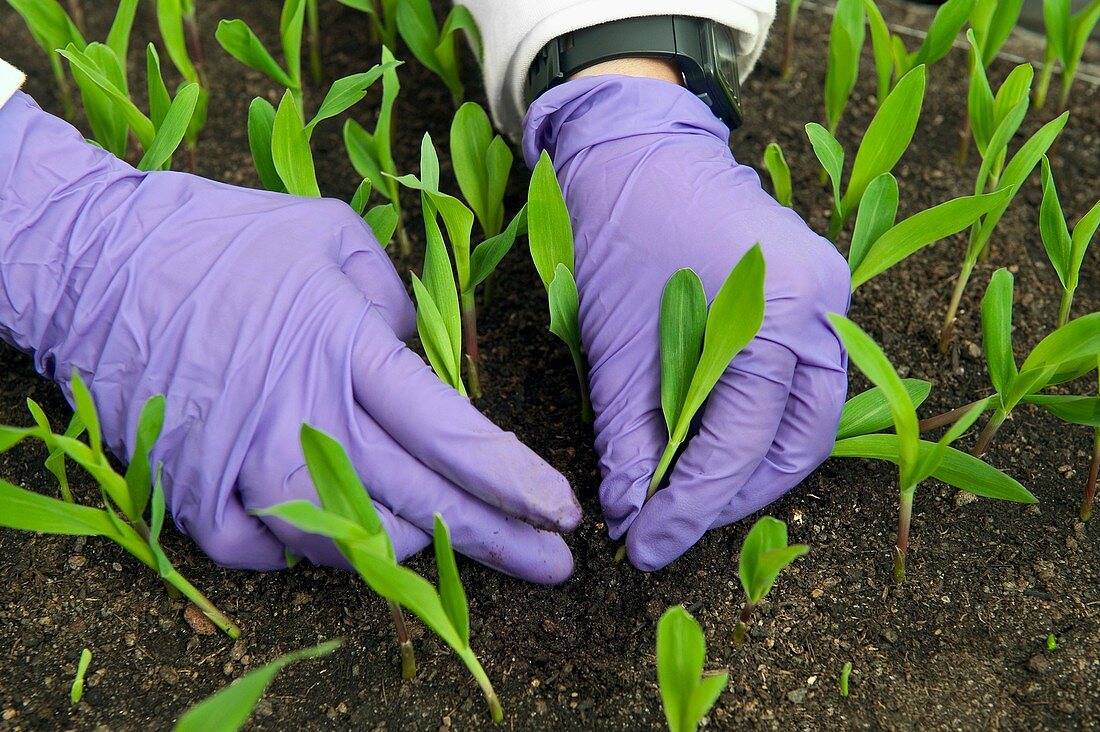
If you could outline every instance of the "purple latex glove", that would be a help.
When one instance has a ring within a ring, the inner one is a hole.
[[[688,90],[665,81],[618,76],[598,76],[571,81],[544,94],[532,106],[525,121],[524,154],[531,165],[545,148],[553,159],[574,222],[582,340],[588,353],[597,447],[603,479],[599,493],[612,539],[625,535],[629,558],[640,570],[658,570],[684,553],[709,529],[737,521],[783,496],[829,455],[846,392],[846,355],[825,314],[847,312],[851,282],[846,262],[829,242],[811,231],[798,215],[766,195],[753,168],[737,164],[728,147],[728,129]],[[674,466],[668,486],[642,507],[648,484],[668,438],[660,401],[659,306],[663,286],[677,269],[690,266],[700,276],[711,299],[737,262],[755,242],[760,242],[767,264],[765,320],[757,338],[737,356],[704,407],[699,428]]]
[[[279,520],[254,518],[248,511],[293,499],[317,500],[302,457],[298,431],[305,421],[331,434],[347,447],[378,508],[399,557],[406,557],[428,545],[435,511],[446,517],[458,552],[506,573],[544,584],[562,581],[572,573],[572,555],[558,532],[576,527],[581,512],[566,480],[510,434],[499,430],[436,376],[402,341],[415,333],[415,313],[400,279],[365,223],[340,201],[301,198],[233,187],[180,173],[142,173],[84,142],[74,128],[40,110],[27,95],[19,94],[0,110],[0,337],[32,354],[42,375],[67,382],[74,369],[90,380],[107,444],[117,456],[130,454],[141,406],[154,393],[167,396],[165,428],[152,457],[163,462],[168,506],[178,526],[220,565],[269,570],[285,566],[284,547],[321,565],[347,566],[331,541],[302,533]]]

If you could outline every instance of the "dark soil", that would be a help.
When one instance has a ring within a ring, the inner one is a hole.
[[[659,729],[663,724],[653,656],[656,619],[670,605],[684,602],[707,629],[710,668],[729,667],[732,681],[709,718],[710,728],[1060,729],[1100,728],[1100,580],[1097,527],[1078,522],[1077,511],[1091,447],[1090,433],[1025,407],[1005,428],[989,459],[1039,496],[1039,507],[957,500],[955,491],[930,482],[917,495],[908,579],[899,589],[890,578],[897,501],[895,472],[884,464],[830,461],[768,512],[789,522],[792,541],[809,543],[813,551],[786,573],[756,616],[749,644],[734,647],[730,636],[741,605],[735,562],[749,521],[711,533],[674,566],[650,576],[614,562],[596,496],[598,477],[590,430],[579,422],[574,378],[567,352],[547,330],[545,305],[534,269],[517,246],[482,317],[488,415],[530,444],[572,481],[585,506],[587,521],[569,540],[577,558],[575,577],[556,589],[530,586],[465,561],[460,566],[471,601],[474,644],[503,701],[508,729]],[[178,568],[245,628],[241,641],[194,633],[153,575],[108,542],[0,531],[0,724],[9,729],[159,729],[169,727],[181,711],[246,671],[291,650],[339,636],[347,643],[328,658],[288,668],[276,679],[253,717],[253,729],[476,729],[490,726],[479,691],[452,654],[414,622],[421,675],[403,684],[386,606],[351,574],[305,566],[271,575],[220,570],[177,533],[166,540]],[[934,340],[964,245],[961,236],[928,249],[865,287],[855,297],[853,314],[908,375],[933,380],[935,388],[923,414],[935,414],[988,393],[975,307],[993,268],[1008,265],[1017,275],[1016,344],[1019,357],[1049,330],[1057,312],[1056,278],[1046,261],[1036,224],[1040,191],[1036,174],[1005,218],[963,304],[955,352],[939,357]],[[779,140],[795,173],[797,208],[817,230],[825,230],[830,203],[801,127],[821,118],[827,15],[807,9],[800,16],[796,73],[788,83],[778,78],[782,33],[778,33],[744,92],[748,124],[734,135],[734,151],[743,162],[757,164],[768,141]],[[278,3],[200,2],[212,88],[210,124],[198,149],[201,175],[256,186],[245,137],[246,104],[257,94],[276,101],[279,89],[223,54],[210,36],[218,18],[243,15],[268,41],[277,25]],[[965,54],[957,51],[933,69],[924,114],[913,146],[897,168],[904,216],[970,190],[977,164],[958,165],[954,158],[965,97]],[[1074,220],[1097,198],[1100,92],[1081,83],[1053,163],[1066,207]],[[424,129],[444,147],[451,110],[446,90],[414,62],[402,69],[398,163],[413,170]],[[26,424],[24,397],[34,397],[60,425],[69,413],[58,389],[37,377],[28,358],[4,346],[0,350],[0,423]],[[364,69],[379,57],[362,17],[335,2],[322,3],[328,79]],[[0,7],[0,55],[30,72],[29,92],[47,109],[60,111],[47,66],[12,10]],[[347,198],[358,182],[344,155],[337,122],[329,122],[314,137],[323,191]],[[51,491],[39,448],[26,447],[0,457],[0,477]],[[873,113],[870,55],[840,133],[850,150]],[[82,647],[94,652],[85,700],[70,707],[67,691]],[[1079,293],[1077,313],[1100,309],[1100,269],[1090,256]],[[142,3],[134,52],[155,36],[149,5]],[[850,698],[839,697],[836,679],[845,661],[853,663]],[[106,11],[86,2],[94,37],[105,35]],[[378,91],[355,111],[369,124]],[[78,480],[78,499],[95,500],[94,485]],[[433,578],[431,558],[417,558],[410,566]],[[516,172],[512,203],[523,193],[527,175]],[[1032,131],[1052,114],[1045,110],[1025,124]],[[992,75],[1002,79],[1012,64],[998,61]],[[1049,632],[1058,637],[1057,651],[1044,650]],[[482,94],[470,67],[470,95]],[[891,20],[908,11],[887,5]],[[856,374],[852,391],[867,386]]]

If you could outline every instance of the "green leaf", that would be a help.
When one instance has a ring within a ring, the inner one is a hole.
[[[1071,280],[1070,272],[1071,262],[1071,235],[1065,219],[1051,171],[1048,158],[1044,155],[1042,159],[1042,180],[1043,196],[1040,211],[1040,232],[1045,249],[1063,287],[1067,288]]]
[[[527,203],[520,210],[503,232],[485,241],[474,249],[471,256],[469,283],[469,288],[475,287],[488,278],[511,249],[516,239],[520,236],[527,233],[528,226],[527,217]]]
[[[70,700],[72,704],[78,703],[81,699],[83,695],[85,678],[86,673],[92,658],[92,653],[88,648],[84,648],[81,653],[79,660],[76,674],[70,690]]]
[[[894,89],[882,103],[865,132],[854,161],[851,175],[839,208],[842,220],[847,218],[855,211],[867,187],[874,178],[891,170],[908,147],[919,119],[924,95],[926,75],[924,66],[918,66],[900,79]]]
[[[988,66],[1000,51],[1011,32],[1016,25],[1022,9],[1023,0],[979,0],[971,16],[971,25],[978,31],[979,43],[984,64]]]
[[[838,0],[836,7],[830,34],[825,86],[825,97],[826,115],[831,133],[835,132],[844,109],[855,85],[859,70],[860,52],[864,42],[864,17],[863,0]]]
[[[199,82],[199,76],[190,58],[184,33],[183,18],[185,11],[184,5],[178,0],[156,0],[156,5],[158,26],[168,54],[174,65],[184,79],[191,82]]]
[[[370,197],[373,187],[371,183],[368,179],[363,179],[355,191],[349,204],[354,211],[360,216],[364,216],[366,212],[366,207]]]
[[[181,88],[171,105],[149,148],[145,152],[137,166],[139,170],[148,171],[163,169],[169,164],[174,153],[181,143],[188,129],[195,111],[200,92],[199,84],[189,83]]]
[[[693,270],[685,268],[677,271],[667,282],[662,294],[660,315],[661,379],[661,400],[668,432],[672,434],[678,422],[693,377],[702,353],[704,333],[707,321],[707,301],[702,282]]]
[[[1017,152],[1005,168],[999,183],[1002,188],[1011,191],[1009,196],[985,215],[975,242],[976,246],[967,254],[972,258],[978,255],[988,241],[1012,199],[1058,136],[1068,120],[1068,111],[1046,124],[1029,139]]]
[[[919,484],[932,475],[942,463],[949,445],[954,442],[967,432],[988,408],[993,401],[994,397],[989,397],[974,404],[957,420],[953,423],[939,440],[935,442],[930,450],[921,452],[916,466],[912,472],[910,479],[913,485]]]
[[[705,639],[698,623],[683,607],[678,605],[666,611],[658,622],[656,647],[657,655],[658,678],[665,714],[671,732],[693,732],[697,727],[699,718],[691,718],[691,698],[699,684],[705,660]]]
[[[548,291],[554,279],[557,265],[563,263],[572,274],[574,263],[574,239],[568,211],[549,155],[544,150],[531,176],[528,199],[528,233],[531,255],[544,286]]]
[[[842,199],[841,192],[842,177],[845,155],[842,147],[828,130],[816,123],[810,122],[805,127],[806,135],[810,141],[816,156],[828,175],[832,184],[834,200],[834,210],[838,211]]]
[[[575,357],[579,356],[581,349],[581,342],[578,322],[579,296],[572,272],[563,264],[558,264],[555,276],[548,291],[548,298],[550,314],[550,331],[559,337],[568,346]]]
[[[1008,394],[1018,374],[1013,353],[1012,336],[1012,305],[1014,285],[1014,278],[1007,269],[1002,268],[996,271],[992,277],[982,302],[982,321],[983,347],[992,383],[998,394]]]
[[[445,243],[434,212],[427,202],[424,206],[426,235],[425,258],[423,272],[423,284],[435,304],[448,336],[446,352],[451,363],[450,372],[457,380],[461,373],[461,320],[457,288],[450,260],[447,255]],[[422,194],[423,201],[428,201],[427,194]],[[456,389],[463,393],[460,387],[456,385]]]
[[[1002,206],[1010,199],[1012,192],[1006,188],[993,193],[957,198],[913,215],[899,223],[878,238],[852,276],[853,291],[870,280],[924,247],[964,230],[975,222],[983,215]]]
[[[993,112],[994,97],[988,80],[984,63],[972,29],[967,31],[967,38],[970,43],[969,56],[969,64],[970,80],[968,94],[968,109],[972,133],[977,147],[984,160],[987,155],[988,146],[997,126]]]
[[[0,505],[4,506],[0,514],[0,526],[5,528],[58,535],[83,536],[102,536],[112,538],[118,533],[104,511],[38,494],[0,480]]]
[[[1066,422],[1100,429],[1100,397],[1092,396],[1052,395],[1028,395],[1022,401],[1040,406],[1058,418]]]
[[[844,406],[837,432],[837,440],[882,431],[893,425],[890,404],[883,390],[876,386],[848,400]],[[915,408],[919,407],[927,398],[931,389],[931,383],[923,380],[908,378],[901,381]]]
[[[388,555],[393,559],[394,552],[377,511],[355,467],[344,448],[337,440],[323,432],[303,423],[300,434],[302,448],[308,470],[324,509],[359,525],[370,534],[387,536]]]
[[[51,444],[49,456],[43,465],[57,478],[63,498],[68,502],[73,502],[66,469],[66,454],[61,448]],[[84,425],[74,413],[63,436],[75,440],[85,431]],[[45,431],[50,431],[48,422],[43,425]],[[3,444],[2,435],[0,435],[0,448]]]
[[[175,732],[233,732],[242,727],[267,687],[279,671],[286,666],[301,660],[327,655],[341,644],[340,639],[288,654],[233,681],[215,694],[191,708],[182,715],[174,728]]]
[[[1084,50],[1085,46],[1089,39],[1100,18],[1100,1],[1094,0],[1071,17],[1067,39],[1068,47],[1063,58],[1064,66],[1064,73],[1069,74],[1075,72]]]
[[[140,111],[130,99],[128,93],[120,82],[124,80],[122,68],[117,58],[106,45],[92,43],[82,52],[71,46],[59,52],[63,56],[68,59],[74,70],[74,74],[78,71],[101,90],[113,101],[118,114],[124,118],[145,150],[149,148],[155,135],[155,129],[151,120]]]
[[[938,9],[928,29],[926,36],[916,54],[914,61],[914,65],[925,64],[930,65],[947,55],[958,35],[970,16],[975,0],[947,0]]]
[[[1100,354],[1100,312],[1086,315],[1071,321],[1056,330],[1043,339],[1031,352],[1020,368],[1021,373],[1053,366]]]
[[[288,90],[283,96],[275,117],[272,132],[272,159],[275,168],[290,194],[295,195],[319,198],[321,194],[318,186],[312,153],[307,135],[293,93]]]
[[[437,513],[434,516],[434,525],[433,542],[439,576],[439,595],[443,607],[464,646],[469,646],[469,614],[467,598],[460,579],[448,528],[441,515]]]
[[[417,307],[417,329],[429,362],[439,377],[461,393],[463,389],[460,376],[456,371],[454,355],[450,347],[450,338],[447,325],[431,295],[418,277],[413,273],[413,286]]]
[[[71,390],[75,406],[75,412],[85,426],[89,439],[89,445],[93,453],[98,456],[103,454],[100,424],[98,415],[92,395],[80,374],[74,370],[71,377]]]
[[[975,457],[949,447],[944,452],[942,461],[931,475],[940,481],[983,497],[1020,503],[1038,503],[1037,499],[1017,481]],[[899,437],[893,434],[873,434],[854,437],[837,441],[832,452],[833,457],[875,459],[899,464]],[[920,441],[919,448],[921,453],[935,449],[934,443]]]
[[[257,97],[250,104],[248,116],[248,134],[249,144],[255,168],[265,188],[270,191],[285,192],[286,188],[275,167],[272,151],[272,137],[276,114],[275,108],[265,99]]]
[[[864,6],[867,17],[872,39],[872,46],[876,69],[877,85],[877,100],[881,103],[889,93],[894,69],[894,62],[891,45],[891,35],[888,27],[879,9],[873,0],[864,0]]]
[[[780,571],[791,564],[794,560],[808,552],[809,548],[805,545],[788,545],[787,527],[785,523],[772,517],[765,516],[758,520],[750,530],[743,543],[739,564],[739,577],[749,601],[753,606],[759,604],[771,589]]]
[[[293,500],[262,508],[249,510],[254,516],[278,518],[305,532],[332,539],[343,554],[349,558],[356,550],[371,552],[375,561],[384,564],[393,562],[392,551],[389,538],[384,532],[372,533],[354,520],[344,517],[318,506],[308,500]]]
[[[83,50],[86,44],[75,24],[57,0],[8,0],[8,4],[23,18],[36,42],[51,55],[72,43],[78,50]]]
[[[153,43],[149,43],[146,49],[147,84],[150,108],[150,117],[156,129],[160,129],[172,103],[172,99],[163,78],[161,70],[159,57]]]
[[[792,205],[792,191],[791,172],[780,146],[773,141],[766,147],[764,155],[764,163],[769,173],[776,200],[782,205],[789,207]]]
[[[295,82],[274,59],[263,44],[243,20],[222,20],[220,22],[214,35],[220,45],[232,56],[245,65],[263,73],[284,87],[295,88]]]
[[[313,131],[318,123],[336,116],[344,112],[365,98],[367,90],[378,80],[389,67],[399,66],[401,62],[393,61],[386,65],[376,65],[368,71],[339,79],[333,83],[321,104],[315,116],[305,127],[307,138],[312,136]]]
[[[460,107],[453,120],[450,131],[450,147],[454,172],[463,195],[486,231],[489,212],[489,175],[486,165],[486,158],[493,139],[492,127],[487,114],[481,106],[473,102],[467,102]]]
[[[673,441],[683,442],[686,438],[691,421],[734,358],[756,335],[762,323],[765,307],[764,291],[765,261],[759,244],[755,244],[736,265],[714,298],[707,318],[702,353],[690,384],[676,428],[670,436]]]
[[[851,271],[855,272],[875,242],[894,226],[899,200],[899,191],[896,178],[890,173],[884,173],[873,180],[867,189],[858,211],[848,258]]]
[[[162,474],[161,467],[158,465],[153,483],[151,506],[151,518],[150,533],[148,543],[149,548],[155,560],[156,568],[160,577],[167,578],[175,571],[170,561],[160,545],[160,537],[166,513],[165,497],[163,491]]]
[[[687,712],[688,718],[701,720],[717,702],[722,692],[727,688],[729,681],[729,671],[722,671],[704,674],[692,694],[687,705]]]
[[[126,472],[124,476],[133,506],[138,516],[144,515],[153,481],[152,468],[150,454],[162,431],[165,415],[165,398],[159,394],[150,398],[143,406],[135,436],[133,452]]]
[[[377,206],[368,211],[364,216],[365,221],[371,229],[381,247],[385,248],[391,242],[399,222],[399,215],[395,206],[391,203]]]
[[[125,71],[127,60],[130,36],[139,0],[120,0],[106,41],[106,46],[111,49],[115,57],[119,60],[121,66]],[[125,90],[126,86],[120,87]]]
[[[1071,243],[1070,267],[1068,271],[1070,284],[1076,288],[1081,267],[1088,248],[1100,224],[1100,200],[1077,222],[1072,232]]]
[[[901,379],[881,348],[857,325],[843,316],[830,313],[829,318],[847,348],[851,359],[875,386],[880,387],[888,402],[901,448],[899,464],[901,468],[903,485],[910,483],[905,479],[916,464],[918,457],[919,427],[913,402]]]
[[[1031,87],[1034,76],[1034,70],[1030,63],[1022,63],[1015,67],[998,90],[993,105],[993,119],[998,123],[1009,115],[1014,108],[1022,102],[1029,103]]]
[[[293,84],[287,85],[294,89],[301,88],[301,74],[302,38],[307,0],[284,0],[280,21],[280,35],[284,57],[290,78],[294,80]]]

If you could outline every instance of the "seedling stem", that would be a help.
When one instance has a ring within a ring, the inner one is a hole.
[[[1087,521],[1091,518],[1096,492],[1098,477],[1100,474],[1100,430],[1096,430],[1094,434],[1094,452],[1090,466],[1086,488],[1080,511],[1080,517],[1082,521]]]
[[[474,677],[482,691],[490,710],[493,721],[500,724],[503,720],[503,710],[499,699],[489,679],[476,656],[471,650],[467,649],[458,653],[458,654]]]
[[[957,313],[964,293],[975,265],[968,253],[960,271],[945,317],[941,330],[939,345],[940,353],[946,353],[953,338]]]
[[[470,397],[475,400],[481,398],[479,363],[480,364],[478,341],[476,304],[473,289],[460,295],[460,306],[462,318],[462,327],[467,370],[467,385]]]
[[[919,421],[919,430],[923,433],[951,425],[955,423],[983,400],[978,400],[945,413]]]
[[[991,417],[986,426],[980,434],[972,452],[975,457],[980,457],[984,455],[1008,415],[1003,409],[997,409]]]
[[[411,681],[416,675],[416,664],[415,651],[410,639],[404,617],[400,605],[392,601],[388,601],[395,627],[396,633],[399,643],[402,666],[402,679]]]
[[[739,645],[745,642],[747,635],[748,625],[755,606],[746,600],[739,618],[735,626],[733,636],[733,642]]]
[[[901,491],[900,497],[898,526],[897,533],[897,540],[895,550],[894,579],[896,584],[900,584],[904,581],[906,572],[906,559],[911,521],[912,509],[915,487]]]

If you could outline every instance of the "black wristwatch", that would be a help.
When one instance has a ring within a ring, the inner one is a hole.
[[[639,57],[664,59],[676,62],[684,76],[686,86],[732,129],[742,125],[739,82],[736,60],[736,36],[734,30],[710,20],[683,16],[651,16],[619,20],[575,31],[552,41],[539,52],[529,71],[526,90],[528,105],[545,92],[586,68],[607,61],[628,57]]]

